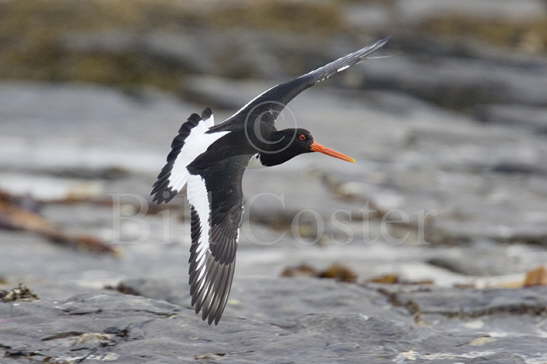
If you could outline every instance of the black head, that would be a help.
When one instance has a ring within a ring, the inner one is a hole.
[[[270,166],[281,164],[300,154],[314,152],[320,152],[346,161],[355,162],[353,158],[323,146],[315,142],[313,137],[308,130],[300,128],[284,129],[273,133],[271,143],[268,149],[260,152],[260,159],[263,165]]]

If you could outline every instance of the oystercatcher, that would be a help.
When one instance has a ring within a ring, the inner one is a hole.
[[[202,310],[202,319],[218,324],[227,303],[234,274],[236,249],[243,210],[242,178],[245,170],[250,164],[269,167],[281,164],[300,154],[312,152],[318,152],[350,162],[356,162],[353,158],[317,143],[309,131],[304,129],[292,129],[276,130],[274,122],[287,103],[304,90],[354,65],[386,44],[387,37],[292,80],[273,87],[256,97],[223,122],[215,125],[211,109],[207,108],[199,115],[194,113],[182,125],[172,144],[166,163],[153,186],[151,194],[155,203],[169,202],[187,184],[187,198],[191,207],[191,245],[189,263],[189,281],[192,303],[197,314]]]

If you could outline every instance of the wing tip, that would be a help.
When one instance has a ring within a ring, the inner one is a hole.
[[[391,41],[392,37],[391,35],[388,35],[376,41],[371,47],[374,51],[378,50],[382,48]]]
[[[196,253],[191,251],[190,267],[189,271],[190,275],[189,279],[191,304],[196,315],[197,315],[210,326],[214,323],[217,326],[222,317],[230,294],[235,262],[226,265],[217,262],[213,259],[209,260],[215,262],[215,267],[210,269],[200,277],[199,270],[196,266]]]
[[[386,37],[381,38],[370,45],[362,49],[362,51],[364,51],[362,56],[360,57],[366,58],[371,54],[377,51],[385,46],[391,39],[391,35],[384,36]]]
[[[210,107],[208,107],[204,109],[201,114],[201,118],[204,120],[206,120],[210,118],[212,114],[212,111]]]
[[[195,313],[199,315],[200,311],[202,311],[201,319],[205,322],[206,321],[209,326],[213,325],[218,326],[224,310],[219,311],[215,310],[214,312],[207,312],[207,307],[203,307]]]
[[[389,43],[392,38],[391,34],[386,36],[376,41],[374,45],[379,46],[377,47],[382,47],[388,43]]]

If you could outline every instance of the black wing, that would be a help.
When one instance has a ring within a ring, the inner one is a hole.
[[[273,122],[286,105],[295,97],[303,91],[310,87],[331,77],[335,74],[343,71],[354,65],[381,48],[389,41],[389,38],[384,38],[368,46],[347,55],[314,70],[290,81],[277,85],[261,94],[240,109],[232,116],[222,123],[216,126],[211,130],[228,130],[232,129],[236,126],[241,127],[245,126],[251,128],[247,123],[250,121],[260,120],[267,120]],[[269,117],[264,118],[265,114]]]
[[[191,115],[182,125],[179,130],[178,134],[173,140],[171,146],[171,150],[167,157],[166,163],[159,174],[151,192],[153,202],[159,204],[168,202],[176,195],[180,192],[186,183],[189,176],[186,164],[193,162],[193,156],[186,163],[184,152],[183,152],[185,144],[193,131],[198,133],[192,137],[204,139],[203,135],[208,129],[214,125],[214,118],[210,108],[206,108],[202,113],[201,116],[195,113]],[[204,151],[209,146],[206,144],[201,147]]]
[[[249,160],[249,156],[235,156],[214,163],[201,170],[192,170],[187,189],[188,199],[191,206],[191,230],[192,244],[190,254],[189,280],[192,303],[197,314],[202,310],[202,319],[212,323],[218,324],[228,300],[235,268],[235,258],[240,225],[243,211],[242,200],[242,177]]]

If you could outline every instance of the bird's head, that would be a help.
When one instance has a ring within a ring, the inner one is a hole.
[[[273,137],[275,141],[274,148],[265,153],[261,153],[261,160],[264,165],[271,166],[283,163],[296,156],[301,154],[313,152],[318,152],[349,162],[356,162],[353,158],[317,143],[312,135],[308,130],[300,128],[291,128],[277,131]]]

